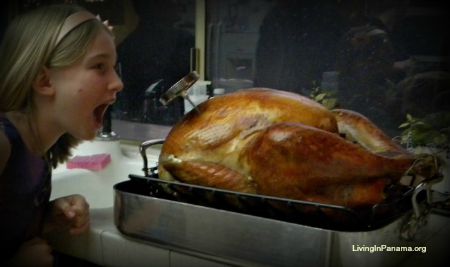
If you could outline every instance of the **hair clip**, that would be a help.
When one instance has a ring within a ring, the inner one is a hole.
[[[100,21],[101,21],[106,28],[110,31],[112,32],[114,28],[113,26],[109,24],[109,20],[106,20],[102,21],[100,15],[98,14],[97,13],[96,18]]]

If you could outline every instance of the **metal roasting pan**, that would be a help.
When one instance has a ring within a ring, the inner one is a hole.
[[[344,266],[348,264],[371,266],[394,266],[406,256],[401,253],[356,253],[352,251],[352,245],[412,245],[421,240],[408,241],[401,237],[405,228],[415,215],[412,206],[414,202],[419,203],[425,199],[423,188],[399,187],[388,188],[389,194],[385,202],[366,209],[358,210],[337,206],[265,196],[240,193],[212,188],[161,180],[153,172],[152,177],[129,174],[130,180],[118,183],[114,187],[115,198],[114,209],[115,224],[122,234],[132,237],[168,245],[176,249],[188,250],[221,258],[225,261],[241,266]]]

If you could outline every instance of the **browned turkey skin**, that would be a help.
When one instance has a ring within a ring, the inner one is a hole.
[[[346,110],[338,110],[330,111],[321,105],[305,97],[293,93],[264,88],[252,88],[243,90],[208,100],[199,106],[199,112],[194,110],[172,129],[163,145],[160,157],[159,174],[162,179],[175,179],[188,183],[242,192],[253,193],[352,207],[358,207],[376,204],[384,200],[384,190],[387,184],[397,182],[413,161],[413,156],[396,144],[371,122],[359,113]]]

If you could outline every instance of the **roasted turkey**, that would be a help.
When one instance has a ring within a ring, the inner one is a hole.
[[[362,207],[372,205],[383,201],[385,186],[397,182],[413,162],[413,156],[394,142],[365,117],[358,113],[341,109],[331,111],[315,101],[294,93],[264,88],[251,88],[212,98],[198,106],[198,110],[193,110],[172,128],[162,148],[159,161],[159,174],[162,179],[174,179],[187,183],[241,192],[251,193],[351,207]]]

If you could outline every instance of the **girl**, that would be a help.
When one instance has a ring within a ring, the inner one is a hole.
[[[41,238],[47,232],[69,228],[71,234],[79,234],[85,232],[89,225],[89,207],[82,195],[74,195],[49,202],[51,168],[64,161],[69,155],[70,148],[77,144],[77,140],[86,140],[94,138],[102,123],[104,113],[108,106],[115,102],[117,93],[124,87],[115,70],[116,53],[113,37],[108,26],[100,22],[94,15],[75,5],[54,5],[37,9],[17,18],[9,25],[0,48],[0,233],[0,265],[37,266],[51,266],[53,261],[51,250],[45,240]]]

